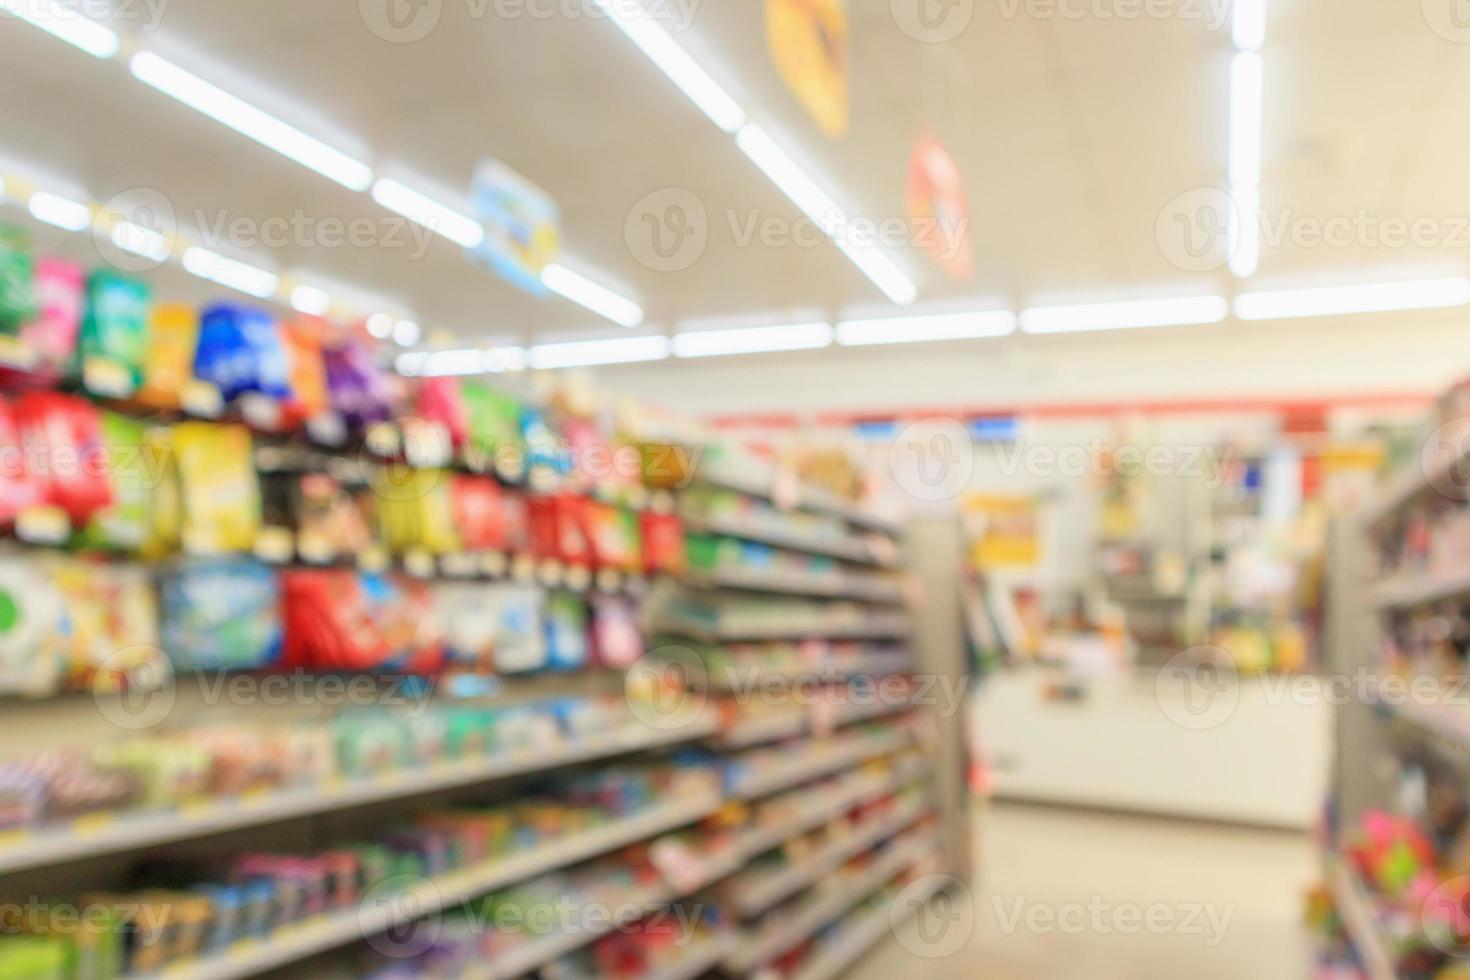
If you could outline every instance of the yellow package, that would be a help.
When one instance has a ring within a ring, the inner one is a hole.
[[[149,559],[158,559],[177,552],[181,546],[182,524],[182,496],[173,445],[173,429],[158,427],[147,430],[144,437],[143,452],[148,472],[153,478],[148,498],[149,508],[145,541],[140,550],[142,556]]]
[[[252,439],[247,428],[237,425],[219,425],[202,422],[188,422],[175,427],[173,439],[174,451],[182,496],[182,543],[185,551],[198,554],[212,554],[252,551],[261,522],[261,498],[254,467]]]
[[[183,304],[162,304],[153,308],[149,322],[149,334],[145,357],[143,385],[137,396],[146,405],[169,408],[178,407],[185,389],[192,377],[199,332],[198,314],[194,308]]]

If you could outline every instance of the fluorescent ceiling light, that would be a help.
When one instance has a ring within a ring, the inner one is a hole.
[[[160,263],[166,261],[172,253],[169,241],[164,235],[156,230],[125,221],[117,221],[111,228],[110,239],[115,246],[124,251]]]
[[[397,181],[389,179],[381,179],[372,185],[372,197],[380,205],[468,249],[477,248],[485,239],[485,229],[480,222]]]
[[[395,365],[399,373],[407,376],[438,377],[468,376],[524,370],[526,351],[518,346],[486,349],[464,349],[428,352],[420,351],[402,353],[396,360]]]
[[[372,171],[368,165],[341,152],[192,74],[151,52],[144,51],[133,56],[129,64],[133,75],[145,83],[267,147],[355,191],[366,191],[372,180]]]
[[[1263,94],[1263,65],[1261,55],[1253,52],[1239,52],[1233,56],[1231,68],[1230,105],[1230,150],[1229,175],[1232,188],[1255,188],[1259,186],[1261,173]]]
[[[485,351],[485,359],[486,369],[492,373],[511,372],[518,372],[525,369],[527,360],[527,353],[524,348],[513,346],[491,348]]]
[[[269,299],[275,297],[279,283],[278,277],[273,273],[196,246],[185,251],[182,262],[185,269],[192,274],[261,299]]]
[[[374,313],[366,319],[366,329],[371,336],[380,339],[386,339],[391,335],[395,322],[392,317],[384,313]]]
[[[718,126],[727,133],[735,133],[745,121],[745,112],[688,53],[679,46],[664,28],[655,21],[637,0],[594,0],[627,37]]]
[[[848,321],[838,323],[836,338],[840,346],[859,346],[1001,337],[1012,334],[1016,328],[1016,315],[1008,310],[985,311]]]
[[[673,350],[675,355],[682,358],[691,358],[816,349],[830,346],[834,333],[831,325],[826,323],[809,323],[795,325],[685,332],[673,337]]]
[[[28,203],[29,212],[36,219],[71,232],[81,232],[90,226],[92,219],[92,212],[87,205],[44,191],[37,191],[32,194]]]
[[[1232,0],[1233,16],[1232,34],[1235,47],[1243,51],[1258,51],[1263,46],[1266,29],[1266,0]]]
[[[669,338],[655,335],[545,344],[533,346],[529,352],[529,363],[535,369],[551,369],[664,360],[669,356]]]
[[[1249,293],[1236,296],[1235,313],[1242,320],[1261,320],[1452,307],[1470,304],[1470,279],[1451,278],[1425,281],[1407,281],[1339,287],[1315,288]]]
[[[644,312],[638,304],[605,288],[558,263],[551,263],[544,268],[541,277],[542,283],[550,290],[616,323],[629,328],[640,326],[644,319]]]
[[[1047,334],[1215,323],[1224,320],[1229,311],[1229,304],[1220,296],[1191,297],[1033,308],[1022,311],[1019,324],[1024,332],[1034,334]]]
[[[1229,218],[1229,269],[1234,276],[1243,279],[1250,278],[1258,270],[1260,255],[1260,195],[1257,188],[1235,188],[1230,195],[1235,206]]]
[[[917,290],[913,282],[876,247],[871,245],[860,246],[845,239],[846,216],[826,192],[790,158],[764,130],[754,125],[747,125],[738,132],[736,138],[738,146],[797,207],[837,244],[855,265],[894,303],[906,306],[916,298]]]
[[[290,299],[292,307],[302,313],[314,316],[325,316],[330,312],[332,304],[330,295],[324,290],[308,285],[299,285],[293,289]]]
[[[108,28],[82,16],[55,0],[0,0],[0,10],[24,21],[100,59],[111,59],[119,50],[119,36]]]

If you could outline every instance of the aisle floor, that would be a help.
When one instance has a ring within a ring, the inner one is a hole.
[[[924,980],[1236,980],[1255,977],[1291,980],[1310,977],[1314,945],[1301,924],[1304,892],[1320,877],[1314,842],[1306,835],[1019,805],[997,805],[977,814],[982,873],[959,903],[929,910],[927,943],[915,919],[869,953],[850,980],[888,980],[903,976],[922,976]],[[941,955],[954,946],[972,922],[969,939],[958,952]]]

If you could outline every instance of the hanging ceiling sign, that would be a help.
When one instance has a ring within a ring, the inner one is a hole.
[[[485,241],[470,253],[473,258],[489,267],[498,275],[534,295],[546,295],[547,291],[541,280],[542,271],[560,254],[561,236],[559,207],[547,193],[498,160],[485,160],[477,167],[472,186],[471,199],[475,215],[486,227]]]
[[[849,124],[849,84],[850,46],[846,0],[767,0],[765,17],[768,47],[779,74],[797,100],[830,139],[846,136]]]
[[[956,280],[966,281],[973,276],[973,261],[970,237],[970,209],[960,169],[949,151],[935,139],[926,136],[919,140],[910,158],[907,193],[908,210],[916,243],[925,249],[944,272]]]

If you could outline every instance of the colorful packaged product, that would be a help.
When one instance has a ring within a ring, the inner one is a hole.
[[[84,309],[85,271],[79,264],[53,257],[45,257],[37,262],[35,272],[36,315],[21,328],[20,336],[44,368],[55,371],[67,367],[75,353]]]
[[[168,408],[178,408],[193,374],[200,334],[199,315],[193,307],[183,304],[159,304],[151,312],[143,386],[138,395],[140,401],[149,406]]]
[[[314,317],[298,316],[282,323],[280,336],[287,358],[290,396],[286,407],[291,417],[301,420],[315,418],[330,408],[323,348],[328,329],[326,322]]]
[[[255,669],[273,664],[279,656],[282,638],[277,581],[274,571],[255,560],[244,558],[194,558],[167,569],[162,577],[163,645],[177,670]]]
[[[434,617],[443,636],[447,665],[450,669],[482,674],[493,673],[497,645],[501,624],[497,609],[485,602],[485,585],[470,583],[440,582],[433,587]]]
[[[548,642],[543,610],[544,596],[540,589],[505,583],[483,589],[483,601],[494,613],[498,623],[495,645],[495,665],[498,672],[508,674],[531,672],[545,668],[548,658]]]
[[[286,402],[290,396],[290,370],[275,320],[264,310],[240,304],[218,303],[203,310],[194,373],[200,379],[216,385],[226,401],[232,401],[247,393],[259,393],[278,402]]]
[[[0,331],[16,334],[22,325],[35,314],[34,267],[30,236],[23,228],[9,224],[0,224]]]
[[[182,540],[185,550],[195,554],[215,554],[250,551],[254,546],[261,521],[261,498],[254,465],[253,444],[249,430],[239,425],[223,425],[201,422],[186,422],[174,428],[172,440],[181,489],[183,509]]]
[[[96,693],[125,690],[132,687],[156,688],[168,682],[172,671],[160,645],[159,614],[150,570],[145,566],[60,557],[50,564],[49,575],[61,597],[67,641],[68,671],[73,688],[89,688]]]
[[[151,506],[150,491],[163,477],[161,460],[147,451],[147,427],[144,423],[113,412],[102,412],[99,427],[109,469],[105,476],[111,483],[111,504],[93,515],[91,520],[74,538],[78,546],[131,551],[141,550],[148,536]]]
[[[349,428],[360,431],[393,417],[392,390],[388,380],[374,362],[371,351],[361,342],[350,340],[340,344],[326,347],[323,352],[330,404],[342,417]]]
[[[84,383],[92,390],[105,395],[123,397],[133,394],[142,382],[148,339],[148,312],[151,291],[145,283],[105,271],[95,271],[89,277],[87,312],[83,322],[80,341]]]
[[[12,405],[0,399],[0,525],[11,526],[23,511],[45,502],[45,486],[34,478],[33,470],[27,463],[25,449]]]
[[[435,622],[430,613],[431,601],[424,583],[339,569],[297,569],[282,573],[282,608],[287,630],[282,662],[289,667],[351,671],[390,670],[406,673],[431,672],[442,665],[442,647]]]
[[[570,671],[581,669],[587,663],[589,638],[587,606],[580,596],[570,592],[554,591],[547,598],[547,666],[553,670]]]
[[[85,526],[94,514],[112,504],[111,484],[107,478],[108,458],[101,437],[99,410],[87,401],[76,397],[47,391],[25,393],[16,403],[14,411],[21,438],[25,462],[35,480],[43,489],[43,502],[64,510],[73,528]]]
[[[0,557],[0,692],[33,696],[56,693],[63,687],[69,668],[62,596],[48,575],[38,575],[34,556],[14,554]]]

